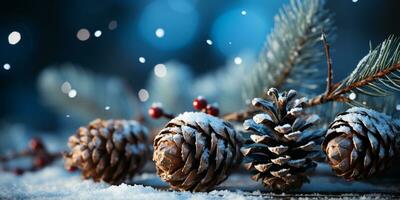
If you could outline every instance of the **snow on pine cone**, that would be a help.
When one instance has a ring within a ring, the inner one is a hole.
[[[388,168],[395,155],[399,155],[400,139],[398,134],[400,129],[398,122],[387,115],[369,109],[358,107],[354,107],[338,115],[330,125],[323,143],[322,147],[326,154],[329,163],[338,176],[341,176],[348,180],[362,179],[383,171]]]
[[[96,119],[87,126],[79,128],[76,133],[69,138],[68,145],[72,150],[64,156],[65,160],[65,167],[68,169],[76,167],[82,170],[82,174],[85,179],[91,178],[95,181],[103,181],[112,184],[119,184],[130,178],[143,167],[147,159],[149,153],[149,149],[146,143],[148,131],[144,126],[133,120],[104,120]]]
[[[154,148],[153,159],[156,165],[157,173],[162,179],[170,184],[173,189],[196,191],[208,191],[226,179],[234,167],[238,166],[241,160],[240,148],[242,143],[241,135],[236,132],[230,124],[216,117],[200,112],[185,112],[168,122],[156,137],[154,141]]]
[[[320,130],[314,131],[306,130],[319,120],[318,115],[307,115],[302,112],[304,104],[306,99],[295,99],[296,92],[293,90],[279,94],[277,89],[271,88],[267,93],[268,99],[256,98],[252,100],[252,104],[264,112],[257,114],[251,119],[244,121],[244,129],[251,131],[250,141],[248,141],[246,146],[242,148],[242,152],[245,157],[244,161],[246,169],[250,170],[255,174],[252,178],[257,181],[261,179],[262,183],[268,188],[279,192],[299,189],[303,183],[309,181],[305,172],[316,167],[315,160],[324,157],[320,147],[324,132]]]

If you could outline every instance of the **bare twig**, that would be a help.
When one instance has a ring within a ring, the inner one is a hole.
[[[20,175],[27,171],[36,171],[41,169],[49,165],[57,159],[62,157],[62,152],[49,152],[40,139],[35,138],[30,141],[30,147],[18,152],[13,152],[10,154],[4,155],[0,155],[0,162],[3,171],[13,171],[16,175]],[[15,160],[21,158],[32,158],[32,165],[25,168],[16,167],[10,168],[5,165],[8,162]]]
[[[230,113],[226,114],[221,118],[225,120],[225,121],[229,121],[233,122],[234,121],[238,122],[242,122],[250,118],[255,114],[259,112],[261,112],[260,111],[254,108],[250,108],[249,106],[249,108],[243,111]]]
[[[332,91],[332,82],[333,76],[332,67],[332,63],[330,53],[330,47],[328,42],[327,41],[325,33],[322,33],[322,34],[321,38],[324,46],[326,58],[327,66],[328,67],[327,82],[326,95],[329,95]]]
[[[164,113],[163,116],[164,117],[168,119],[172,119],[176,117],[175,116],[174,114]]]

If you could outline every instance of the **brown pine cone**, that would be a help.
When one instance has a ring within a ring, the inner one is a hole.
[[[226,179],[233,168],[237,166],[241,160],[241,156],[240,149],[242,141],[241,135],[236,132],[230,124],[216,117],[200,112],[186,112],[171,120],[165,127],[156,137],[154,141],[154,150],[153,159],[156,165],[158,175],[164,180],[169,183],[173,189],[196,191],[208,191]]]
[[[65,155],[65,167],[69,169],[76,167],[82,170],[82,174],[85,179],[92,179],[95,181],[103,181],[112,184],[118,184],[130,178],[142,168],[146,162],[149,152],[147,144],[146,145],[148,130],[143,126],[134,120],[102,120],[98,119],[91,122],[88,126],[79,128],[76,133],[69,138],[68,144],[72,151]]]
[[[360,179],[369,177],[388,168],[396,155],[399,155],[400,140],[399,133],[400,130],[399,123],[386,115],[369,109],[358,107],[354,107],[338,115],[330,125],[325,139],[323,143],[322,147],[326,154],[329,163],[338,176],[341,176],[348,180]]]
[[[323,139],[324,132],[319,130],[315,131],[308,130],[308,128],[315,124],[319,118],[317,115],[307,115],[303,113],[303,107],[305,99],[295,99],[296,92],[293,90],[279,94],[277,89],[273,88],[267,92],[268,99],[254,98],[251,104],[265,112],[257,114],[251,119],[245,121],[243,125],[245,129],[251,131],[251,141],[241,149],[244,156],[245,167],[254,173],[253,179],[257,181],[261,179],[265,187],[274,191],[279,192],[299,189],[308,179],[305,172],[315,168],[317,164],[315,160],[319,159],[324,156],[319,146]]]

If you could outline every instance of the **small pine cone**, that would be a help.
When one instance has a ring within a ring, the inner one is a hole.
[[[240,148],[242,143],[241,135],[236,132],[230,124],[216,117],[200,112],[186,112],[171,120],[156,137],[154,141],[154,150],[153,159],[156,165],[158,175],[164,180],[169,183],[173,189],[196,191],[208,191],[226,179],[233,168],[237,166],[241,160]]]
[[[316,167],[315,160],[323,157],[323,153],[320,149],[320,145],[323,139],[324,131],[308,131],[306,130],[319,120],[318,115],[307,115],[302,112],[305,99],[295,99],[296,92],[293,90],[279,94],[276,88],[272,88],[267,92],[268,100],[257,98],[253,99],[252,104],[265,112],[257,114],[251,119],[244,121],[244,128],[252,132],[251,139],[245,147],[242,147],[242,152],[244,156],[245,167],[250,170],[255,174],[252,178],[257,181],[261,179],[265,187],[277,192],[287,191],[301,188],[302,184],[308,180],[305,172]]]
[[[79,128],[76,133],[69,138],[68,144],[72,151],[65,155],[65,168],[70,169],[76,167],[82,170],[82,174],[85,179],[92,179],[97,182],[102,181],[112,184],[118,184],[130,178],[142,168],[146,162],[149,151],[147,144],[146,145],[148,130],[143,126],[134,120],[102,120],[98,119],[91,122],[88,126]]]
[[[379,172],[382,172],[390,166],[391,162],[396,155],[399,155],[400,139],[398,135],[400,128],[398,122],[386,115],[369,109],[357,107],[352,107],[345,112],[338,115],[330,125],[325,139],[323,143],[322,147],[326,154],[329,163],[338,176],[341,176],[348,180],[355,180],[369,177]]]

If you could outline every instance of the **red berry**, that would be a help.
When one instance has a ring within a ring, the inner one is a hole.
[[[71,168],[70,166],[67,170],[70,172],[75,172],[78,168],[73,166]]]
[[[162,108],[157,106],[153,106],[149,108],[148,113],[150,116],[151,117],[155,119],[157,119],[163,116],[164,113]]]
[[[34,138],[30,140],[30,148],[34,151],[42,150],[44,146],[43,145],[42,141],[38,138]]]
[[[25,171],[20,168],[15,168],[13,171],[14,174],[18,176],[23,174],[24,172]]]
[[[198,96],[200,97],[195,98],[193,102],[193,106],[195,110],[201,110],[206,108],[207,106],[207,101],[204,97]]]
[[[219,110],[218,108],[211,105],[207,105],[207,114],[213,115],[214,116],[218,116],[219,114]]]

